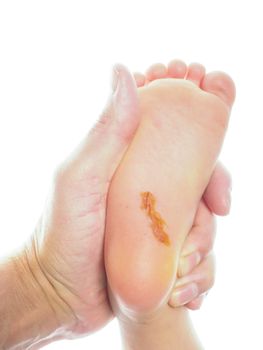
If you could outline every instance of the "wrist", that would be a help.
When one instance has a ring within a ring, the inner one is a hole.
[[[35,253],[34,248],[30,248],[11,258],[3,266],[6,284],[0,285],[0,289],[5,290],[7,298],[4,307],[6,316],[4,321],[6,330],[2,338],[4,341],[3,349],[27,349],[30,345],[30,349],[35,349],[40,347],[55,340],[66,338],[67,330],[71,323],[74,322],[71,311],[68,306],[58,295],[55,289],[46,277],[39,264]]]

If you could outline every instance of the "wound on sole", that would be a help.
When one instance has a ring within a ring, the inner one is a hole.
[[[141,192],[142,203],[141,208],[146,211],[147,215],[151,219],[152,223],[151,227],[154,235],[157,240],[168,246],[171,244],[170,239],[167,233],[165,232],[164,227],[166,224],[165,222],[159,213],[155,210],[156,200],[154,196],[151,192],[143,192],[142,194]]]

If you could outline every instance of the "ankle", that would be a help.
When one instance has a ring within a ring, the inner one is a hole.
[[[144,321],[119,319],[119,323],[122,337],[123,347],[124,350],[149,350],[147,349],[156,350],[169,350],[173,349],[178,350],[201,350],[203,349],[196,335],[189,317],[188,311],[183,307],[172,309],[166,305],[163,309],[151,319],[143,320]]]

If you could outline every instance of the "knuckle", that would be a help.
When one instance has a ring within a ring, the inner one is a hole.
[[[214,286],[215,282],[215,265],[214,256],[210,253],[204,260],[197,271],[197,277],[198,275],[197,282],[201,293],[205,293],[206,292]]]
[[[202,238],[202,242],[201,246],[202,246],[203,253],[209,253],[213,248],[216,235],[216,219],[211,214],[211,217],[204,226],[205,227],[199,228],[203,231]],[[197,234],[196,239],[196,240],[200,239]]]
[[[211,289],[215,284],[215,276],[214,272],[211,276],[209,283],[209,288],[207,289]]]
[[[209,289],[213,287],[215,283],[215,260],[213,255],[211,255],[207,257],[206,270],[207,270],[206,274],[207,278],[206,285],[207,285],[207,289]]]

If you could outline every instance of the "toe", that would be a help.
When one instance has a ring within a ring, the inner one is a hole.
[[[167,67],[164,65],[160,63],[158,63],[153,65],[147,70],[146,74],[146,78],[148,81],[152,81],[156,79],[160,79],[168,77],[167,76]]]
[[[201,84],[201,88],[205,91],[214,94],[224,101],[227,105],[231,107],[234,101],[235,97],[235,86],[233,80],[226,74],[222,72],[214,72],[207,74],[204,78]]]
[[[185,77],[187,70],[187,66],[184,61],[178,60],[172,60],[168,65],[168,77],[173,78],[182,79]]]
[[[198,63],[193,63],[189,65],[186,76],[186,79],[191,81],[195,83],[198,86],[200,86],[201,82],[205,75],[205,67],[202,65]]]
[[[145,75],[141,73],[137,72],[134,73],[134,78],[136,82],[137,87],[141,87],[145,85]]]

